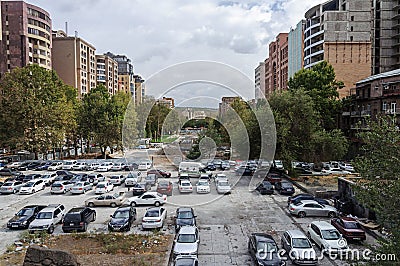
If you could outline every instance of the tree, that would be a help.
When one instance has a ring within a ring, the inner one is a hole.
[[[357,133],[362,143],[361,149],[362,153],[354,162],[355,170],[359,172],[363,180],[355,190],[355,195],[358,201],[364,206],[375,212],[379,223],[383,225],[391,234],[387,239],[380,239],[380,246],[377,251],[381,253],[390,254],[395,254],[396,258],[400,258],[400,208],[399,210],[400,200],[399,196],[400,190],[400,134],[399,129],[394,121],[385,117],[378,117],[376,121],[367,121],[367,130]]]
[[[61,145],[65,138],[69,127],[74,124],[74,110],[72,98],[76,93],[75,89],[66,85],[62,82],[54,71],[49,71],[36,65],[30,65],[26,67],[14,69],[11,73],[6,73],[0,84],[0,122],[2,126],[0,130],[0,142],[3,147],[7,147],[11,149],[26,149],[35,153],[35,158],[38,159],[38,153],[45,153],[50,150]]]
[[[344,86],[343,82],[336,80],[336,76],[333,67],[325,61],[323,61],[308,69],[303,69],[295,73],[294,77],[290,78],[288,83],[288,87],[290,91],[302,89],[312,98],[316,110],[320,115],[321,124],[327,131],[337,128],[337,121],[339,112],[341,108],[341,103],[338,98],[338,89]]]

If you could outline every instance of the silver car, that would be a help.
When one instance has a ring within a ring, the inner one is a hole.
[[[69,181],[56,181],[56,182],[52,184],[50,191],[51,194],[64,194],[70,191],[71,189],[74,185],[75,184]]]
[[[299,265],[314,265],[318,263],[317,255],[310,241],[304,234],[304,233],[299,230],[287,230],[283,235],[281,239],[282,247],[286,252],[286,254],[291,260],[294,264]]]
[[[311,200],[304,200],[294,204],[293,203],[289,205],[289,212],[293,215],[295,215],[301,218],[305,217],[306,216],[326,216],[331,218],[336,217],[338,213],[336,208],[332,207],[333,206],[319,204],[317,201]]]
[[[82,181],[75,183],[75,185],[71,188],[70,192],[73,194],[83,194],[87,192],[88,191],[93,189],[93,184],[87,181]]]
[[[179,231],[179,232],[175,241],[174,239],[174,243],[173,254],[175,258],[179,255],[196,255],[198,254],[199,242],[200,242],[199,233],[197,227],[193,226],[183,226]]]
[[[18,193],[20,189],[24,184],[23,182],[19,181],[9,181],[7,182],[6,182],[1,186],[0,191],[1,194],[7,194]]]

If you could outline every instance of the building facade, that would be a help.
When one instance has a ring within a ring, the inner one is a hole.
[[[134,70],[134,69],[130,59],[125,55],[116,55],[110,52],[109,52],[105,54],[115,60],[118,64],[118,73],[119,91],[123,91],[127,93],[131,93],[134,97],[135,93]]]
[[[310,68],[321,61],[325,60],[334,67],[336,75],[336,79],[344,82],[345,87],[339,90],[339,97],[342,98],[350,95],[350,90],[357,81],[365,78],[371,75],[371,7],[372,3],[371,0],[331,0],[319,5],[315,6],[307,11],[305,15],[306,21],[304,32],[304,68]]]
[[[133,75],[134,81],[135,92],[134,95],[135,99],[135,103],[138,104],[142,103],[145,97],[145,86],[144,82],[145,80],[139,75]]]
[[[52,56],[53,68],[61,79],[67,84],[78,89],[78,97],[80,98],[85,94],[89,93],[91,89],[96,88],[96,58],[95,54],[96,48],[88,42],[77,36],[67,36],[65,32],[61,31],[53,31],[52,39],[53,43]]]
[[[104,54],[105,55],[96,55],[96,61],[97,85],[102,85],[106,87],[110,95],[113,95],[117,93],[119,89],[118,72],[118,63],[108,55]]]
[[[278,90],[283,90],[287,89],[288,75],[288,33],[281,33],[275,38],[277,39],[269,44],[269,57],[264,61],[265,69],[265,96],[268,97],[273,91]]]
[[[294,77],[294,74],[303,68],[304,58],[304,34],[305,20],[301,20],[296,26],[295,28],[290,30],[288,34],[288,78]]]
[[[168,97],[164,97],[160,99],[158,99],[156,100],[156,104],[165,106],[166,107],[170,109],[173,109],[175,107],[174,102],[174,98]]]
[[[231,96],[233,97],[222,97],[221,103],[219,103],[219,112],[218,114],[221,119],[225,114],[226,114],[229,109],[230,105],[236,100],[241,100],[241,97],[235,96]]]
[[[257,99],[264,98],[265,92],[265,64],[264,62],[260,62],[258,67],[255,70],[255,99]]]
[[[0,75],[10,71],[17,67],[23,67],[32,64],[36,64],[47,69],[52,69],[52,59],[51,55],[52,43],[51,33],[52,29],[51,19],[49,13],[41,8],[21,1],[1,1],[1,18],[0,63]]]

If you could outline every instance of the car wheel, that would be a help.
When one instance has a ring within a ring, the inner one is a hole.
[[[114,202],[109,205],[114,208],[117,206],[116,203],[114,203]]]
[[[329,212],[328,215],[329,218],[333,218],[337,215],[333,212]]]
[[[87,230],[87,228],[88,224],[86,223],[84,223],[83,233],[84,232],[88,231]]]
[[[300,218],[304,218],[306,215],[307,214],[303,211],[301,211],[298,213],[298,217]]]
[[[137,206],[136,202],[132,202],[131,205],[132,206]]]
[[[32,193],[33,194],[36,192],[33,188]]]
[[[48,233],[51,234],[54,232],[54,227],[52,224],[48,229]]]
[[[17,190],[13,190],[13,194],[16,194],[18,191]]]
[[[157,207],[160,206],[160,202],[156,201],[154,205]]]
[[[96,213],[93,214],[92,222],[96,220]]]
[[[89,202],[88,205],[90,207],[94,207],[95,206],[93,202]]]
[[[89,179],[89,182],[92,183],[94,182],[94,179]]]

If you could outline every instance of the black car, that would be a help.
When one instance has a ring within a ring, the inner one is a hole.
[[[292,197],[288,197],[288,201],[287,203],[288,207],[291,203],[295,203],[294,204],[297,202],[298,202],[302,200],[314,200],[315,197],[314,196],[310,194],[302,193],[303,194],[298,194]]]
[[[275,188],[280,194],[293,195],[295,192],[295,187],[294,189],[293,184],[287,181],[279,181],[274,184]]]
[[[43,205],[28,205],[23,208],[15,214],[15,216],[8,221],[7,226],[10,229],[27,229],[29,225],[35,218],[37,213],[41,210],[47,206]]]
[[[74,175],[58,175],[54,180],[54,182],[61,181],[71,181],[74,177]]]
[[[140,183],[135,183],[134,185],[127,189],[129,190],[127,191],[132,190],[132,194],[135,196],[139,196],[146,192],[147,190],[145,186],[146,185],[138,184]]]
[[[181,207],[176,210],[176,215],[174,216],[175,220],[175,227],[176,231],[179,231],[180,227],[189,225],[190,226],[196,226],[196,221],[193,208],[189,207]]]
[[[24,179],[23,177],[23,182],[27,182],[39,179],[41,178],[41,174],[27,174],[29,175],[25,175]]]
[[[71,172],[66,170],[60,170],[56,171],[56,174],[59,176],[73,176],[75,175]]]
[[[63,232],[66,233],[74,231],[79,231],[86,232],[88,224],[96,220],[96,211],[90,208],[86,207],[75,207],[71,209],[65,214],[63,221],[62,226],[62,228]]]
[[[265,195],[267,194],[270,195],[274,193],[274,189],[271,183],[267,181],[262,181],[256,188],[256,190],[260,192],[260,194]]]
[[[43,162],[43,163],[34,169],[34,170],[38,171],[47,170],[50,165],[52,165],[52,162]]]
[[[137,214],[136,210],[133,206],[127,205],[123,205],[116,210],[112,216],[111,214],[111,219],[109,223],[108,224],[108,230],[111,231],[129,231],[132,225],[133,221],[135,221],[137,216]]]
[[[0,176],[16,176],[20,174],[21,174],[21,173],[12,169],[8,168],[4,168],[0,170]]]
[[[275,266],[285,265],[285,261],[281,260],[278,254],[279,249],[277,245],[272,236],[264,233],[251,233],[249,237],[248,244],[248,251],[250,255],[255,262],[256,265],[277,265]]]
[[[210,171],[215,171],[217,169],[216,165],[212,163],[208,163],[206,167],[207,170]]]

